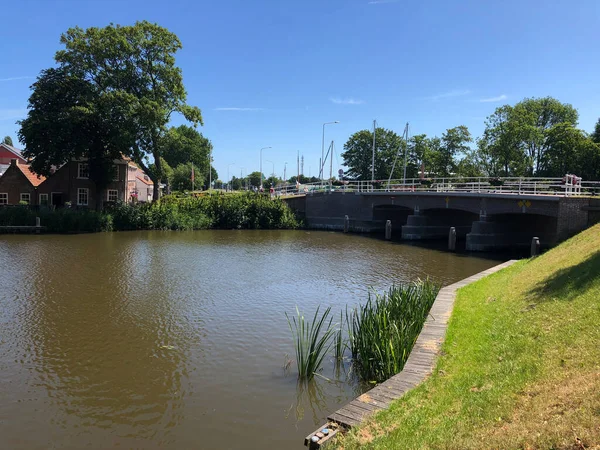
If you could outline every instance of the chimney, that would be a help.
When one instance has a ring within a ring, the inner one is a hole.
[[[18,164],[18,160],[16,159],[11,159],[10,162],[11,166],[16,166]]]

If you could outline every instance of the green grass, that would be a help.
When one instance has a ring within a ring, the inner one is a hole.
[[[388,292],[381,294],[376,293],[370,294],[367,302],[354,310],[347,316],[349,343],[355,371],[364,382],[382,382],[401,371],[417,338],[439,290],[437,286],[428,281],[422,282],[418,282],[391,287]]]
[[[495,448],[510,449],[551,448],[596,448],[600,443],[600,225],[596,225],[535,259],[523,261],[464,288],[459,291],[443,349],[433,374],[428,380],[392,404],[389,410],[380,413],[363,426],[352,431],[336,443],[339,448],[408,449],[440,449]]]

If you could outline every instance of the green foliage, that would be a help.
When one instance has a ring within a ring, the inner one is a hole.
[[[161,141],[162,150],[165,160],[171,168],[176,168],[181,165],[194,164],[196,178],[199,179],[195,186],[200,187],[204,184],[202,180],[208,181],[209,156],[212,149],[212,143],[194,128],[186,125],[170,128]]]
[[[312,379],[321,366],[323,360],[332,345],[332,338],[336,330],[332,324],[333,316],[330,317],[331,307],[327,308],[322,315],[319,315],[319,306],[312,319],[309,323],[296,307],[296,316],[291,318],[286,314],[289,326],[296,344],[295,348],[296,358],[299,374],[299,378],[303,380],[308,380]]]
[[[200,109],[187,105],[181,70],[175,64],[175,54],[181,47],[181,43],[175,34],[155,24],[143,21],[131,26],[110,25],[103,28],[92,27],[85,30],[78,27],[72,28],[61,36],[61,42],[65,47],[54,55],[59,67],[43,71],[34,86],[29,102],[29,116],[22,122],[19,137],[26,145],[26,156],[34,159],[34,170],[42,175],[48,173],[51,166],[64,162],[76,154],[80,156],[113,159],[121,153],[131,157],[154,181],[156,198],[163,171],[161,162],[165,151],[161,138],[166,134],[166,126],[173,113],[179,113],[195,126],[203,123]],[[151,172],[147,163],[149,155],[153,158],[155,166]],[[92,140],[86,145],[85,139]]]
[[[179,164],[173,171],[172,178],[172,189],[178,191],[191,191],[192,189],[201,190],[204,183],[204,179],[202,174],[198,172],[197,168],[193,166],[194,174],[194,183],[192,183],[191,174],[192,176],[192,163]]]
[[[360,306],[347,315],[349,342],[355,369],[362,380],[380,382],[385,380],[401,371],[419,334],[428,313],[439,291],[439,287],[428,281],[391,287],[387,293],[370,295],[366,304]]]
[[[590,136],[592,140],[596,143],[600,145],[600,118],[599,118],[595,125],[594,131]]]
[[[441,139],[441,145],[439,148],[438,158],[439,162],[438,167],[437,176],[447,176],[456,173],[456,156],[460,154],[466,154],[470,149],[467,144],[471,142],[472,138],[467,127],[463,125],[446,130]]]
[[[372,174],[373,132],[368,130],[362,130],[353,134],[344,145],[344,151],[341,155],[344,161],[344,165],[348,167],[346,173],[349,178],[366,180],[371,178]],[[397,154],[403,155],[406,148],[406,144],[404,140],[393,131],[382,128],[377,128],[375,138],[375,179],[380,180],[387,179],[390,174],[394,160]],[[397,164],[393,178],[402,176],[402,164]]]
[[[2,141],[2,143],[12,146],[13,144],[12,138],[9,136],[5,136]]]
[[[164,230],[191,230],[215,228],[228,229],[282,229],[297,228],[300,224],[286,203],[278,199],[272,200],[265,196],[250,194],[227,195],[218,194],[199,197],[185,197],[165,196],[161,200],[150,203],[127,204],[119,202],[100,212],[83,209],[79,210],[67,208],[54,210],[49,208],[34,209],[26,206],[8,207],[0,208],[0,225],[35,225],[35,217],[39,215],[43,226],[47,226],[48,232],[61,233],[105,231],[115,231],[151,229]]]
[[[247,176],[248,180],[249,186],[254,187],[260,187],[261,181],[261,172],[256,171],[251,173]],[[262,174],[262,180],[266,179],[265,178],[264,174]]]
[[[36,217],[40,217],[41,225],[46,227],[47,231],[53,233],[78,233],[89,232],[110,231],[113,229],[112,218],[110,215],[91,210],[79,210],[67,208],[63,209],[55,210],[44,208],[36,210],[27,206],[0,207],[0,225],[5,226],[34,226],[36,223]]]

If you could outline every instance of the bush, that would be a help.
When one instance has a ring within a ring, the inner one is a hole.
[[[0,225],[35,225],[35,216],[40,217],[42,225],[47,227],[47,231],[61,233],[137,230],[194,230],[214,228],[231,229],[274,229],[297,228],[299,224],[290,208],[280,199],[271,200],[268,196],[250,193],[234,195],[215,194],[197,197],[184,197],[166,196],[157,202],[149,203],[126,204],[120,202],[110,205],[101,213],[93,210],[64,208],[57,210],[24,206],[0,207]]]

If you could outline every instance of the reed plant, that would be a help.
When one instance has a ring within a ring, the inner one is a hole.
[[[336,330],[331,313],[331,307],[327,308],[321,316],[319,313],[320,307],[317,308],[313,317],[310,321],[305,318],[296,306],[296,315],[291,318],[286,312],[286,317],[296,345],[295,346],[296,360],[299,373],[299,379],[304,380],[311,380],[322,365],[323,360],[333,344],[333,337]]]
[[[355,371],[362,380],[368,382],[381,382],[401,371],[421,330],[427,315],[439,291],[439,287],[430,281],[419,281],[413,283],[400,285],[391,287],[388,292],[382,294],[370,293],[367,302],[346,314],[349,342]]]

